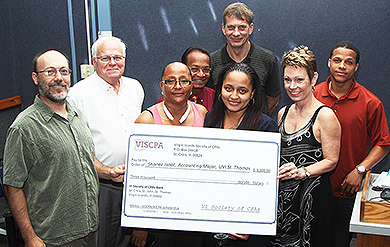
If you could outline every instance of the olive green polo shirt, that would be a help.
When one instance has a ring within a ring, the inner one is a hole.
[[[98,229],[98,177],[94,165],[94,145],[86,119],[79,110],[67,103],[68,119],[63,118],[51,109],[36,96],[34,104],[19,114],[8,131],[4,154],[4,184],[23,189],[28,207],[28,211],[32,225],[37,235],[48,245],[61,245],[83,237]]]

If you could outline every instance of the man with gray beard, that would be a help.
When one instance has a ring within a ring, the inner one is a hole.
[[[61,52],[51,50],[38,54],[33,61],[34,71],[31,78],[38,87],[39,94],[35,98],[34,103],[18,115],[8,131],[4,154],[4,182],[7,201],[22,236],[25,246],[97,246],[98,212],[98,176],[107,179],[115,179],[123,174],[119,168],[110,168],[102,169],[103,165],[94,157],[94,146],[87,120],[81,111],[67,103],[66,99],[70,84],[70,71],[67,58]],[[95,166],[100,168],[97,173]]]

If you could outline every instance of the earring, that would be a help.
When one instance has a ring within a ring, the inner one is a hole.
[[[253,98],[252,97],[248,103],[248,107],[252,107],[255,103],[255,99]]]
[[[314,93],[315,89],[315,86],[312,86],[312,90]]]
[[[161,90],[161,93],[164,97],[164,94]]]
[[[220,93],[218,96],[218,101],[223,104],[222,97],[222,95]]]

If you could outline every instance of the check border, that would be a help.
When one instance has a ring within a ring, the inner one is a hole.
[[[144,216],[128,215],[125,211],[125,207],[122,207],[123,215],[129,218],[152,219],[188,221],[208,222],[231,223],[259,224],[264,224],[271,225],[276,223],[277,217],[277,211],[276,209],[274,214],[273,221],[269,222],[253,221],[246,221],[224,220],[200,219],[191,219],[179,217],[166,217]],[[177,135],[168,135],[146,134],[131,134],[128,139],[128,148],[130,151],[131,145],[131,139],[135,137],[158,137],[184,139],[189,139],[191,138],[201,140],[210,140],[244,142],[249,143],[247,142],[259,143],[276,144],[278,153],[280,152],[280,144],[274,141],[270,141],[242,140],[235,138],[216,138],[187,136]],[[127,205],[128,196],[124,192],[124,205]],[[275,203],[275,207],[277,210],[277,202],[278,193],[276,193],[274,199]],[[126,162],[126,170],[128,170],[128,166],[130,157],[128,154]],[[127,178],[124,185],[124,190],[126,190],[128,183]],[[278,183],[276,181],[275,185],[276,192],[278,188]],[[277,165],[280,161],[280,155],[277,158]],[[276,176],[274,180],[277,180]]]

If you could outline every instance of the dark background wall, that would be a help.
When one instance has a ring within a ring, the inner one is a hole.
[[[38,52],[50,49],[57,49],[67,55],[70,60],[70,67],[80,79],[79,72],[72,67],[71,47],[70,32],[72,28],[69,27],[68,8],[67,1],[58,1],[40,0],[36,1],[18,0],[11,1],[0,1],[0,13],[1,19],[0,31],[2,35],[0,35],[0,73],[0,99],[6,98],[17,95],[21,95],[23,106],[26,107],[31,104],[37,91],[36,87],[31,78],[31,74],[33,70],[32,63],[33,58]],[[78,65],[88,62],[87,51],[84,6],[84,1],[73,1],[71,10],[76,49],[75,54]]]
[[[390,55],[390,0],[378,1],[362,0],[356,1],[342,0],[334,1],[312,0],[279,0],[269,1],[249,0],[244,2],[255,12],[254,31],[250,38],[254,43],[271,50],[280,59],[285,51],[302,44],[306,45],[315,53],[318,63],[319,81],[324,81],[329,73],[327,66],[330,48],[337,42],[343,40],[350,40],[359,47],[361,54],[360,68],[355,75],[357,80],[381,99],[384,104],[389,122],[390,110],[389,86],[390,66],[388,59]],[[225,39],[221,31],[222,14],[225,7],[234,1],[215,1],[199,0],[191,1],[169,0],[111,0],[110,9],[113,35],[122,38],[128,47],[125,75],[138,79],[143,85],[145,92],[144,108],[153,104],[161,96],[158,84],[163,67],[169,62],[179,60],[183,51],[190,46],[199,44],[211,52],[225,45]],[[1,23],[0,50],[0,99],[21,94],[24,107],[30,105],[37,91],[31,79],[31,61],[38,51],[50,48],[58,49],[71,56],[68,11],[67,1],[53,1],[43,0],[37,1],[15,0],[11,1],[1,1],[0,13],[2,17]],[[74,28],[76,65],[87,63],[88,59],[85,29],[84,5],[83,1],[71,1]],[[390,169],[390,161],[386,158],[374,170]],[[284,91],[279,106],[284,106],[290,102]],[[72,68],[76,74],[76,80],[80,79],[80,71]]]
[[[87,51],[84,6],[84,1],[73,1],[71,10],[73,25],[73,29],[69,25],[69,15],[67,1],[56,1],[40,0],[36,1],[16,0],[11,1],[0,1],[0,59],[0,100],[11,97],[16,95],[20,95],[22,100],[22,109],[32,104],[34,97],[37,93],[37,89],[31,78],[31,74],[33,70],[32,61],[34,57],[38,52],[50,49],[56,49],[61,51],[69,57],[70,61],[70,65],[76,78],[80,78],[80,73],[76,69],[72,67],[72,63],[80,64],[88,62]],[[17,109],[3,110],[0,117],[1,122],[0,125],[0,157],[2,160],[6,130],[15,116]],[[70,30],[73,30],[75,45],[75,59],[72,59]]]

